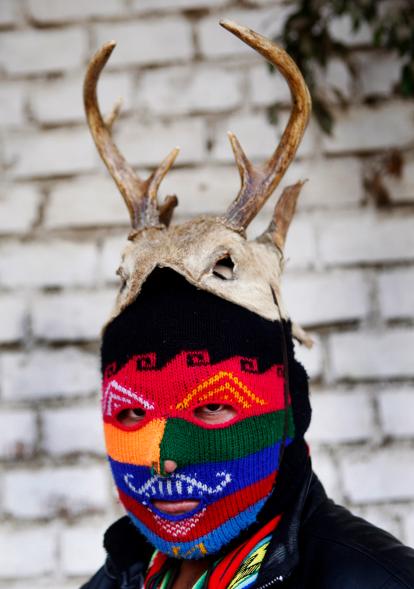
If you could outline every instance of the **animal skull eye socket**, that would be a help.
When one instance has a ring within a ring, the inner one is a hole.
[[[128,277],[127,276],[123,270],[122,267],[120,267],[116,270],[116,274],[120,277],[121,282],[120,287],[120,292],[122,292],[125,288],[127,284]]]
[[[231,257],[227,254],[218,260],[214,266],[212,270],[213,275],[222,280],[230,280],[234,278],[234,263]]]

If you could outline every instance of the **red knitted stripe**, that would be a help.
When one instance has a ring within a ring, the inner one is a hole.
[[[285,405],[283,367],[276,364],[263,373],[258,372],[257,363],[254,359],[247,359],[240,356],[235,356],[215,364],[210,364],[207,351],[197,352],[182,352],[162,368],[157,370],[151,354],[147,355],[149,364],[145,370],[136,369],[144,360],[141,356],[135,356],[123,367],[115,373],[106,372],[103,383],[103,405],[104,421],[122,429],[117,419],[117,414],[124,409],[139,408],[145,411],[145,418],[137,425],[138,429],[144,427],[146,423],[157,418],[181,418],[205,427],[212,427],[199,422],[194,416],[194,408],[210,403],[224,403],[232,405],[237,411],[237,420],[283,409]],[[200,364],[194,364],[194,355],[201,354]]]
[[[277,471],[267,477],[255,483],[221,499],[209,505],[201,516],[197,514],[191,518],[182,520],[176,523],[191,526],[193,520],[198,522],[190,529],[186,529],[185,535],[178,535],[171,530],[173,522],[162,518],[157,522],[153,513],[135,500],[118,489],[120,499],[126,509],[139,519],[142,523],[159,536],[165,540],[175,542],[195,540],[209,533],[230,519],[265,497],[269,494],[273,486]]]

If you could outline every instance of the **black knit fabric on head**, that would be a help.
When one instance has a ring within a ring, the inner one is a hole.
[[[115,370],[122,366],[134,355],[157,351],[157,367],[160,368],[184,349],[197,351],[203,349],[209,349],[211,364],[236,355],[257,358],[259,371],[263,372],[273,364],[283,364],[283,336],[286,342],[289,367],[290,388],[297,437],[302,437],[309,426],[311,413],[308,392],[308,381],[305,369],[294,357],[290,321],[270,321],[246,309],[193,286],[183,277],[172,270],[157,268],[148,278],[136,300],[108,325],[104,333],[101,350],[102,373],[109,365]]]

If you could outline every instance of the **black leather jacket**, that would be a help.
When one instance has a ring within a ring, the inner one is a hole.
[[[294,509],[283,517],[271,541],[257,579],[255,589],[378,589],[414,589],[414,550],[406,547],[388,533],[353,515],[347,510],[328,499],[322,486],[315,474],[310,471]],[[114,523],[106,533],[104,543],[108,553],[106,563],[82,589],[140,589],[149,559],[153,550],[139,534],[127,516]]]

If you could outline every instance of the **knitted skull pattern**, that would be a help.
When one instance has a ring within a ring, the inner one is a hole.
[[[282,445],[290,443],[296,435],[291,403],[285,408],[284,387],[284,370],[281,340],[283,336],[280,322],[271,322],[206,292],[197,290],[172,271],[158,270],[149,278],[137,300],[109,325],[104,334],[102,349],[103,387],[102,405],[107,452],[120,499],[135,524],[151,543],[163,553],[180,558],[200,558],[220,550],[254,522],[271,492],[277,477]],[[231,417],[223,423],[211,423],[201,417],[203,411],[213,411],[218,407],[231,407]],[[159,507],[164,502],[193,501],[191,511],[176,515],[162,511]],[[177,467],[170,475],[163,470],[167,460],[176,462]],[[138,415],[139,419],[127,421],[125,415]]]

